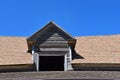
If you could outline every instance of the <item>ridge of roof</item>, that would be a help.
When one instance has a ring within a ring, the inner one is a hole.
[[[29,37],[25,36],[0,36],[0,38],[26,38],[27,39]]]
[[[108,35],[96,35],[84,36],[74,36],[74,38],[85,37],[100,37],[113,36],[120,36],[120,34],[112,34]],[[30,36],[0,36],[0,38],[3,37],[13,37],[14,38],[15,37],[26,38],[26,39]]]
[[[75,36],[75,38],[84,37],[103,37],[116,36],[120,36],[120,34],[112,34],[108,35],[97,35],[85,36]]]

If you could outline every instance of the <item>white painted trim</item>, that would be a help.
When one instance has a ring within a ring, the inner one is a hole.
[[[69,51],[69,49],[67,48],[40,48],[41,51]]]
[[[36,68],[38,72],[39,70],[39,54],[37,54],[37,63]]]
[[[67,71],[67,54],[65,54],[64,57],[64,71]]]
[[[67,61],[68,60],[67,66],[69,67],[66,69],[70,70],[73,70],[71,63],[72,59],[72,51],[70,46],[69,45],[69,50],[68,54],[69,54]]]
[[[39,71],[39,54],[38,53],[34,53],[34,59],[36,70]]]
[[[34,46],[32,46],[32,59],[34,62],[34,57],[35,51],[34,50]]]
[[[69,58],[70,56],[70,61],[72,61],[72,53],[70,45],[69,48],[69,56],[70,54]]]

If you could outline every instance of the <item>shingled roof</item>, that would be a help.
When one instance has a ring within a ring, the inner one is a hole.
[[[0,65],[8,65],[23,64],[32,64],[33,62],[32,63],[32,58],[31,54],[27,53],[27,48],[28,50],[27,45],[26,38],[24,37],[0,37]]]
[[[79,59],[75,59],[71,62],[74,64],[77,63],[120,63],[120,35],[112,35],[110,36],[96,36],[80,37],[76,37],[77,41],[75,49],[76,50],[76,54],[77,54],[83,58]]]
[[[120,63],[120,35],[113,35],[109,36],[96,36],[80,37],[76,37],[77,40],[75,48],[76,54],[79,56],[81,56],[81,58],[74,58],[72,62],[72,64],[87,63]],[[27,53],[28,48],[27,46],[26,37],[0,37],[0,65],[5,65],[22,64],[31,64],[33,63],[31,54],[29,53]]]

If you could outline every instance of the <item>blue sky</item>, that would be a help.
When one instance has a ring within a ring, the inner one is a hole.
[[[105,35],[120,34],[120,0],[0,0],[0,36],[29,36],[33,34],[33,33],[37,31],[50,21],[52,20],[60,26],[67,32],[71,34],[73,36],[86,36],[101,35]]]

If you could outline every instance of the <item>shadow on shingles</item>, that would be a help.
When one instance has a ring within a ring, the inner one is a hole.
[[[85,58],[80,55],[74,50],[72,55],[72,59],[83,59]]]

